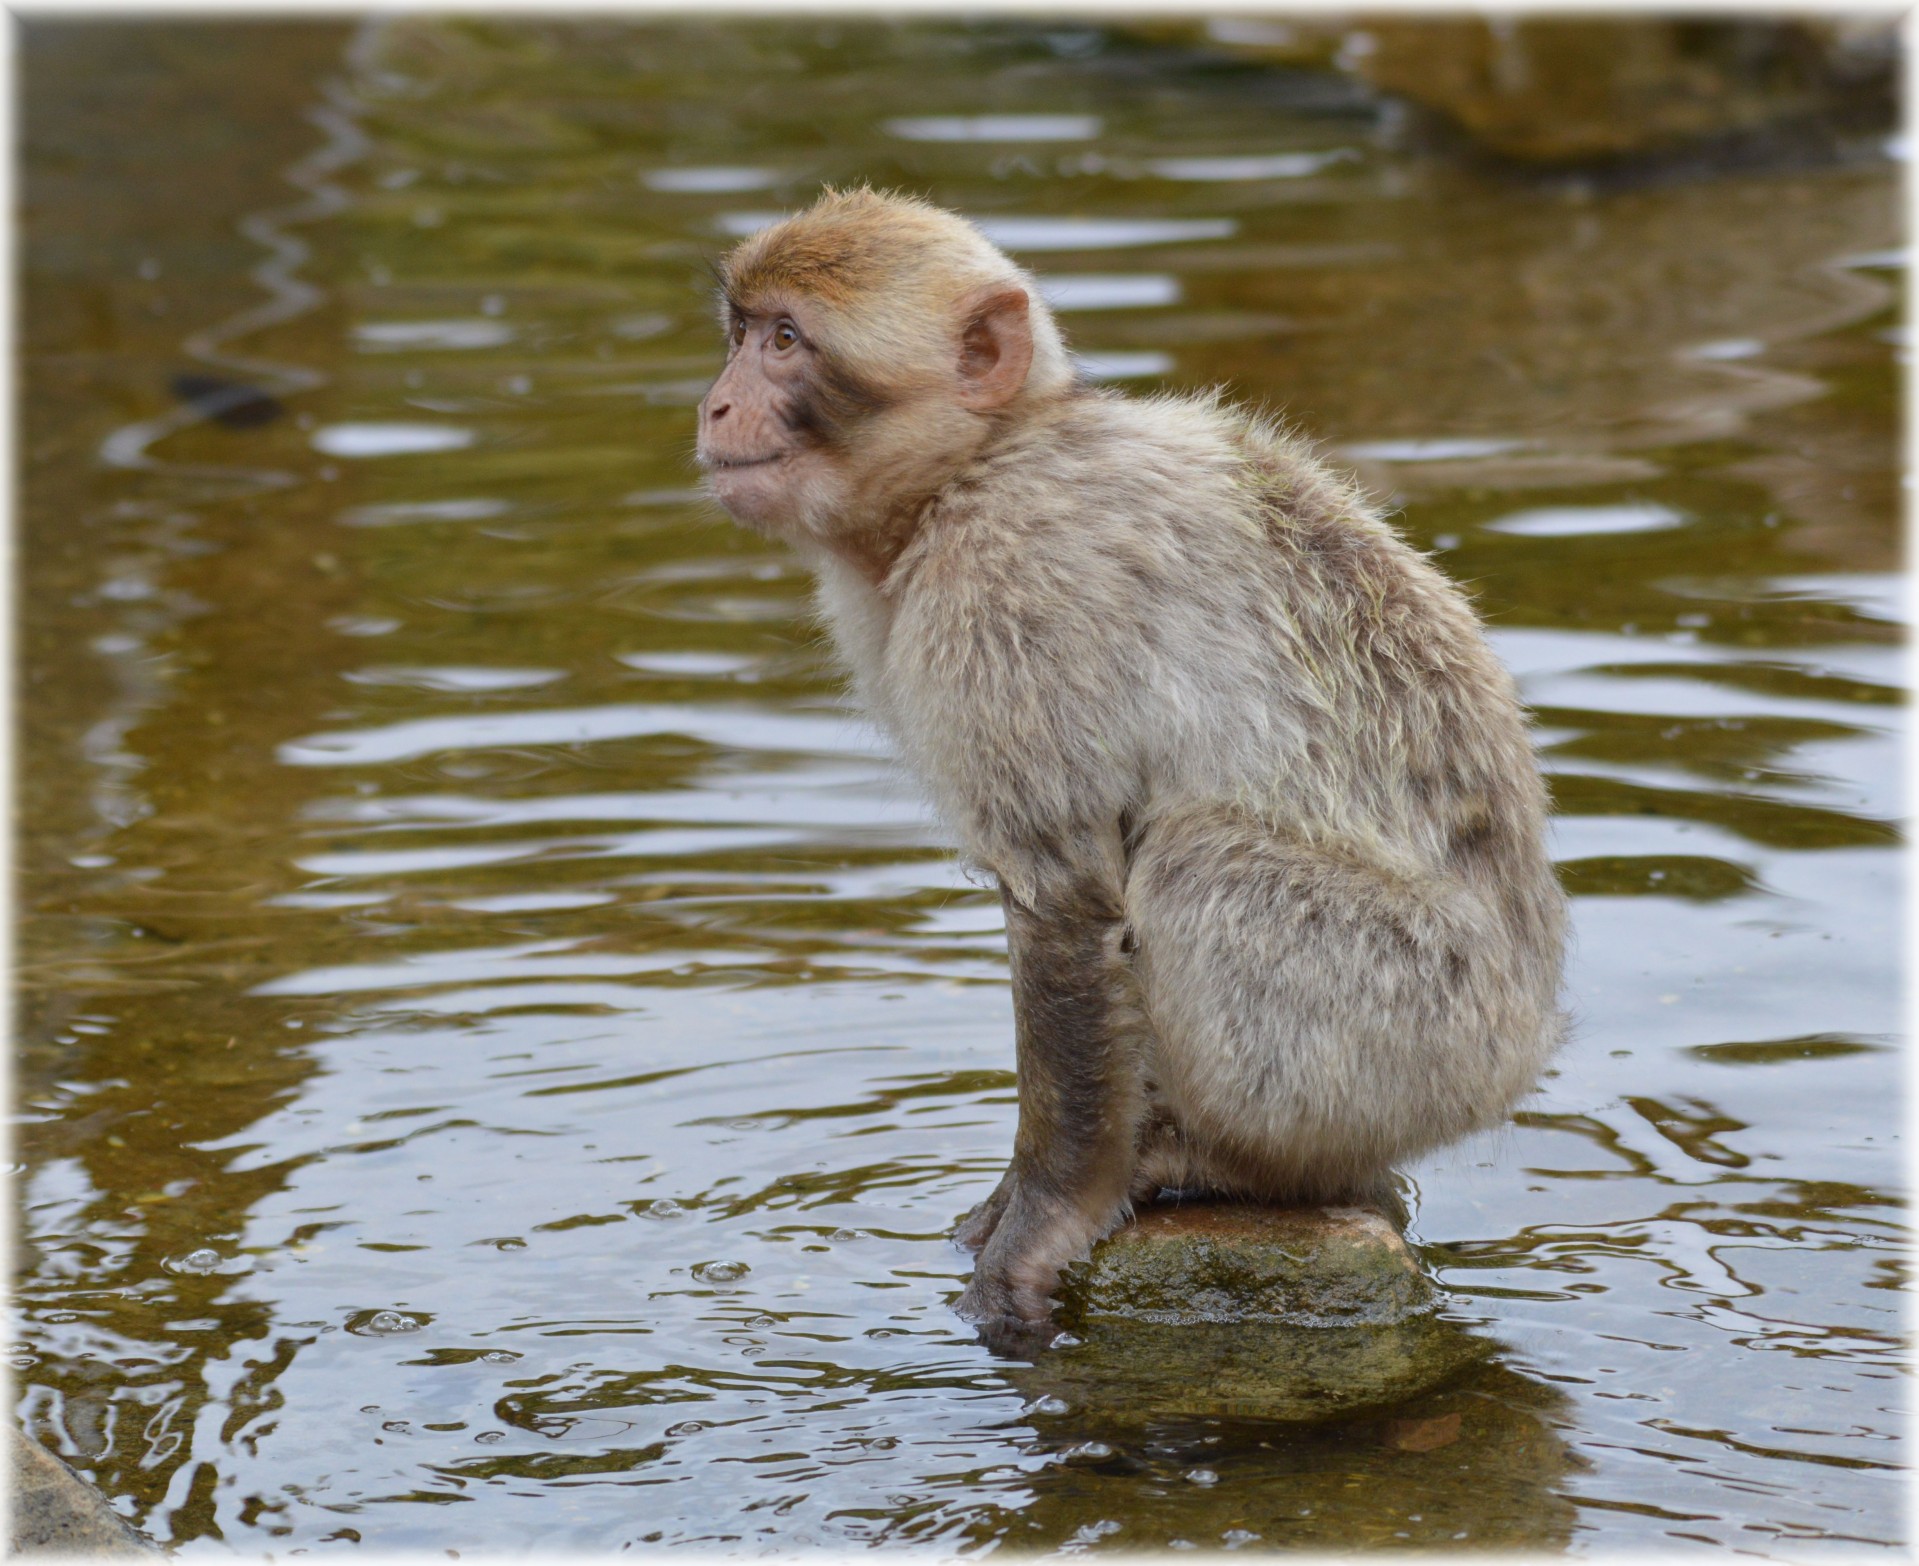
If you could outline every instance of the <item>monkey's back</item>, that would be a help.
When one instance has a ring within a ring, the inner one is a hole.
[[[895,647],[923,644],[908,657],[1016,694],[1005,748],[1031,754],[1033,779],[1080,776],[1098,804],[1122,805],[1092,779],[1120,759],[1133,794],[1122,806],[1135,816],[1195,800],[1227,800],[1289,832],[1362,846],[1385,862],[1432,867],[1487,858],[1460,853],[1474,842],[1536,860],[1545,802],[1514,690],[1461,593],[1381,522],[1356,489],[1275,426],[1209,399],[1132,400],[1095,392],[1070,399],[993,450],[939,506],[904,568]],[[1019,761],[1009,753],[990,762],[1010,781]]]

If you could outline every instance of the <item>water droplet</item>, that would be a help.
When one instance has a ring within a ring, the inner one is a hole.
[[[828,1237],[832,1242],[849,1242],[869,1238],[862,1230],[841,1227],[832,1232]]]
[[[506,1439],[505,1432],[495,1430],[482,1432],[475,1436],[475,1441],[482,1444],[496,1444]]]
[[[1186,1471],[1183,1476],[1188,1482],[1202,1486],[1210,1486],[1217,1483],[1219,1477],[1215,1471],[1204,1468],[1195,1468]]]
[[[1236,1549],[1246,1544],[1257,1541],[1263,1536],[1248,1530],[1235,1528],[1222,1533],[1222,1541],[1227,1549]]]
[[[648,1219],[669,1220],[683,1216],[686,1212],[682,1205],[670,1198],[660,1198],[650,1203],[639,1215]]]
[[[698,1434],[709,1427],[706,1421],[690,1420],[677,1423],[667,1428],[664,1434],[674,1437],[687,1437]]]
[[[1030,1405],[1026,1412],[1051,1415],[1062,1415],[1070,1412],[1070,1405],[1062,1398],[1051,1394],[1040,1398]]]
[[[1094,1440],[1081,1443],[1067,1450],[1063,1455],[1068,1461],[1102,1461],[1113,1456],[1113,1448],[1106,1443]]]
[[[219,1253],[211,1248],[200,1247],[179,1257],[167,1259],[164,1265],[173,1273],[187,1275],[208,1275],[219,1270],[223,1259]]]
[[[382,1430],[394,1433],[407,1433],[410,1428],[409,1422],[405,1420],[391,1420],[383,1423]]]
[[[485,1353],[482,1357],[486,1362],[504,1364],[516,1362],[523,1356],[516,1352],[496,1349]]]
[[[1055,1349],[1065,1349],[1080,1346],[1083,1341],[1080,1337],[1068,1331],[1061,1331],[1050,1340],[1049,1347]]]
[[[712,1261],[698,1264],[692,1269],[692,1276],[703,1282],[714,1283],[726,1283],[736,1281],[748,1275],[751,1268],[745,1263],[730,1261]]]

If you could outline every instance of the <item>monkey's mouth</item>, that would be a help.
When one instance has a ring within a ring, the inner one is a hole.
[[[789,454],[784,452],[756,458],[731,458],[709,457],[705,461],[709,470],[719,472],[732,472],[771,465],[785,460]]]

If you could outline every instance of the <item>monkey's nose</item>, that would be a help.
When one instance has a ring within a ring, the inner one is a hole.
[[[716,422],[723,418],[730,409],[730,403],[723,402],[715,404],[709,403],[704,410],[708,422]]]

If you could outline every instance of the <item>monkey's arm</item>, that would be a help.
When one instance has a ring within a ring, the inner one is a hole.
[[[1044,1325],[1060,1269],[1084,1252],[1120,1218],[1132,1172],[1141,1099],[1130,970],[1119,948],[1123,922],[1117,897],[1097,873],[1050,877],[1031,908],[1003,889],[1015,1004],[1019,1119],[1013,1158],[1006,1177],[974,1221],[971,1239],[987,1230],[973,1277],[960,1302],[961,1315],[982,1324]]]

